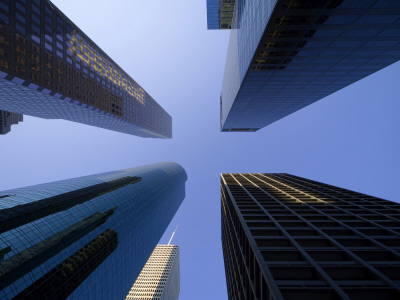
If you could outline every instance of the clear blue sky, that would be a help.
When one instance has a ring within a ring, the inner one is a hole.
[[[46,120],[25,116],[24,122],[12,128],[11,134],[0,136],[1,169],[0,190],[53,181],[163,161],[176,161],[186,169],[189,179],[186,186],[187,196],[161,241],[166,244],[177,223],[179,227],[173,242],[181,247],[181,299],[227,299],[220,235],[220,191],[219,172],[286,172],[399,202],[400,136],[400,63],[395,64],[356,83],[255,133],[219,133],[219,100],[229,35],[229,31],[206,31],[206,0],[116,0],[112,1],[98,0],[53,0],[55,4],[173,116],[173,140],[146,139],[61,120]]]

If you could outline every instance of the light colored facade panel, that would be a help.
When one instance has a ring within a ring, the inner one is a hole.
[[[179,295],[180,287],[179,246],[173,245],[157,245],[132,287],[125,300],[177,300]]]

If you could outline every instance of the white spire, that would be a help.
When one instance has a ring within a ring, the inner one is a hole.
[[[178,227],[178,225],[177,225],[173,233],[172,234],[172,235],[168,243],[169,246],[170,244],[171,240],[172,242],[172,238],[173,238],[176,231]]]

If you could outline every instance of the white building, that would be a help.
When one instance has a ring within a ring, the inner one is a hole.
[[[173,245],[157,245],[129,292],[125,300],[148,300],[152,299],[163,300],[177,300],[179,295],[180,287],[179,255],[179,246]]]

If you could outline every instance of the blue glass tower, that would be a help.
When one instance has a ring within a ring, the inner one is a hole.
[[[385,67],[399,60],[400,46],[400,2],[396,0],[256,0],[250,1],[208,0],[208,29],[231,28],[231,32],[220,100],[221,112],[221,131],[255,131],[288,115]],[[234,2],[233,10],[230,2]]]
[[[63,119],[144,137],[172,138],[172,118],[153,98],[70,20],[48,0],[0,0],[0,110],[48,119]]]
[[[0,299],[7,299],[92,299],[124,299],[184,198],[186,174],[182,167],[174,163],[160,163],[145,166],[77,178],[0,192]]]

